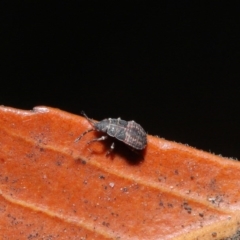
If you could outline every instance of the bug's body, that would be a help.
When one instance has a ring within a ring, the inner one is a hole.
[[[145,148],[147,143],[147,138],[146,133],[142,127],[140,125],[133,121],[127,121],[119,119],[121,118],[115,119],[105,119],[99,122],[95,122],[87,117],[84,113],[83,114],[91,124],[94,128],[89,129],[80,135],[76,140],[77,141],[81,139],[85,134],[91,131],[94,131],[105,132],[108,136],[104,136],[100,137],[101,138],[94,139],[88,142],[89,143],[96,141],[106,140],[109,135],[110,136],[117,139],[118,140],[123,142],[127,145],[136,150],[141,150]],[[111,150],[115,149],[114,148],[114,142],[111,147]]]
[[[146,137],[146,133],[140,125],[133,121],[128,122],[119,118],[118,119],[114,119],[108,118],[110,119],[105,119],[99,122],[95,123],[94,128],[95,126],[95,130],[103,132],[106,132],[108,135],[117,139],[134,148],[135,149],[140,150],[144,149],[147,143]]]

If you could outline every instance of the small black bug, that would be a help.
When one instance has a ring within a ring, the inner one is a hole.
[[[124,142],[127,145],[132,148],[133,151],[138,150],[142,150],[146,147],[147,143],[147,137],[146,133],[142,127],[140,125],[133,121],[127,121],[119,119],[121,118],[115,119],[105,119],[99,122],[96,122],[89,118],[88,117],[83,111],[82,113],[85,117],[90,123],[93,127],[87,130],[80,135],[75,141],[76,142],[80,140],[84,135],[92,131],[95,131],[104,132],[108,134],[103,136],[102,137],[90,140],[88,143],[89,144],[96,141],[101,141],[106,140],[109,136],[115,138],[120,141]],[[114,142],[113,142],[110,149],[107,153],[107,156],[114,148]]]

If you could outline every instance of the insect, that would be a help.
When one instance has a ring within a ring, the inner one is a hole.
[[[142,127],[140,125],[133,121],[129,121],[121,120],[120,118],[116,119],[112,119],[110,118],[102,120],[103,121],[96,122],[89,118],[88,117],[83,111],[82,113],[92,126],[93,127],[89,129],[82,133],[75,141],[76,142],[80,140],[84,135],[92,131],[94,131],[103,132],[107,134],[100,137],[101,138],[96,138],[89,141],[88,141],[87,145],[93,142],[106,140],[109,136],[121,141],[130,147],[133,151],[138,150],[142,150],[146,147],[147,143],[147,137],[146,133]],[[108,150],[107,155],[114,149],[115,145],[114,141],[111,146],[109,152]]]

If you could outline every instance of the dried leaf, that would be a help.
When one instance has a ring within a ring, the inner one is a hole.
[[[239,239],[240,205],[240,164],[236,161],[211,154],[183,145],[148,135],[148,146],[142,153],[144,159],[127,149],[124,144],[118,144],[110,157],[106,153],[112,141],[98,142],[87,145],[87,141],[101,134],[94,132],[87,134],[78,142],[73,141],[90,126],[85,118],[67,113],[56,109],[44,107],[37,107],[32,111],[25,111],[1,106],[0,111],[0,235],[1,239],[141,239],[172,239],[176,240],[185,239],[221,239],[229,237]]]

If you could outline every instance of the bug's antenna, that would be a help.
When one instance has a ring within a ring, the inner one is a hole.
[[[87,116],[84,111],[81,111],[81,113],[91,124],[92,125],[96,124],[94,122],[94,121]]]

